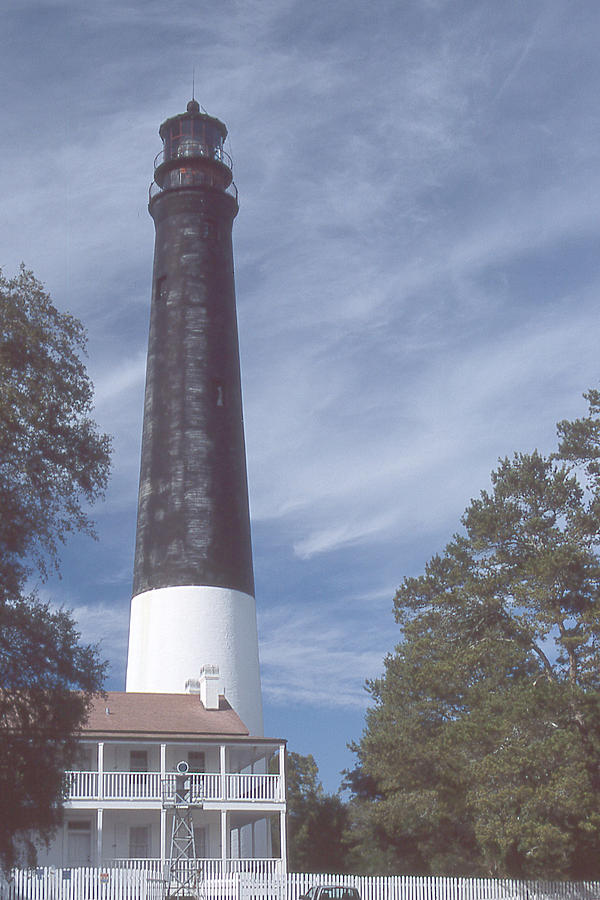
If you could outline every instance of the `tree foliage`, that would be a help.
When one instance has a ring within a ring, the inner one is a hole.
[[[59,312],[32,273],[22,267],[14,279],[6,279],[0,271],[0,472],[0,585],[13,594],[19,590],[33,563],[45,577],[48,565],[58,567],[58,547],[70,533],[77,531],[94,532],[85,505],[102,496],[108,478],[110,439],[99,432],[91,416],[93,388],[81,358],[86,346],[85,329],[75,317]]]
[[[559,425],[560,450],[549,459],[536,452],[502,460],[492,476],[491,488],[472,501],[462,519],[463,531],[453,537],[442,555],[433,556],[421,577],[405,579],[393,602],[402,640],[386,660],[383,677],[368,686],[375,704],[367,713],[365,732],[356,749],[359,764],[347,779],[354,792],[355,839],[360,846],[376,845],[388,871],[579,878],[600,876],[600,481],[600,396],[590,391],[588,417]]]
[[[347,823],[347,809],[337,794],[326,794],[318,777],[318,767],[312,755],[304,756],[291,752],[287,756],[287,800],[288,804],[289,864],[290,870],[295,872],[338,873],[346,870],[347,849],[342,839]]]
[[[94,647],[81,645],[71,616],[63,610],[54,611],[33,596],[0,604],[0,815],[0,863],[6,870],[17,863],[34,864],[36,854],[36,840],[47,840],[61,820],[65,771],[74,768],[77,756],[77,734],[88,713],[91,697],[101,690],[104,670]]]
[[[63,610],[55,611],[26,589],[27,578],[37,570],[43,581],[51,570],[58,569],[58,549],[71,532],[94,532],[86,506],[102,495],[107,482],[109,466],[109,437],[99,433],[91,417],[92,387],[80,355],[85,351],[85,332],[79,320],[59,312],[32,273],[23,268],[13,280],[0,276],[0,862],[5,869],[16,862],[31,862],[35,855],[33,832],[47,839],[60,818],[64,773],[74,763],[75,735],[85,720],[91,696],[101,689],[104,668],[94,647],[81,645],[72,617]]]

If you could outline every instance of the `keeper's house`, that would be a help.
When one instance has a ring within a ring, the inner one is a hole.
[[[170,860],[178,762],[187,762],[186,801],[192,816],[196,859],[207,877],[234,872],[269,875],[285,875],[285,742],[253,736],[219,691],[218,674],[209,672],[189,684],[187,694],[111,692],[95,703],[81,739],[80,769],[67,773],[68,794],[63,825],[47,852],[41,849],[37,865],[62,867],[99,866],[159,870]],[[275,842],[277,857],[265,858],[264,848],[270,849]],[[271,841],[273,825],[278,838]]]

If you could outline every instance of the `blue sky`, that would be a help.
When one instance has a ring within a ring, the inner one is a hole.
[[[340,770],[353,762],[345,743],[360,736],[366,703],[364,679],[377,677],[398,636],[390,608],[396,587],[446,544],[470,498],[485,486],[499,455],[553,446],[555,421],[583,413],[582,391],[598,384],[600,183],[600,5],[593,1],[341,0],[333,5],[307,0],[196,0],[100,2],[22,0],[3,11],[0,68],[3,89],[0,266],[11,276],[22,259],[45,284],[59,307],[77,314],[89,331],[89,370],[96,386],[96,418],[115,438],[114,471],[106,502],[96,510],[99,542],[77,538],[63,551],[63,579],[43,586],[44,595],[75,610],[84,638],[100,641],[111,666],[108,688],[123,689],[132,566],[154,227],[145,207],[161,121],[185,109],[195,67],[196,97],[206,110],[227,123],[240,201],[234,241],[266,733],[288,739],[291,750],[315,754],[327,789],[337,789]]]

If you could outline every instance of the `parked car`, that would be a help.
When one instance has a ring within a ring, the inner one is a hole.
[[[321,884],[312,886],[307,893],[301,896],[300,900],[361,900],[360,893],[356,888],[348,886],[336,884]]]

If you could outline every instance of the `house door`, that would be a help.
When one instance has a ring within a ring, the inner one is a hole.
[[[91,865],[91,821],[69,821],[67,827],[67,861],[68,865],[74,867]]]
[[[206,828],[202,827],[194,826],[193,830],[194,832],[194,839],[196,858],[203,859],[207,857],[206,838]]]

